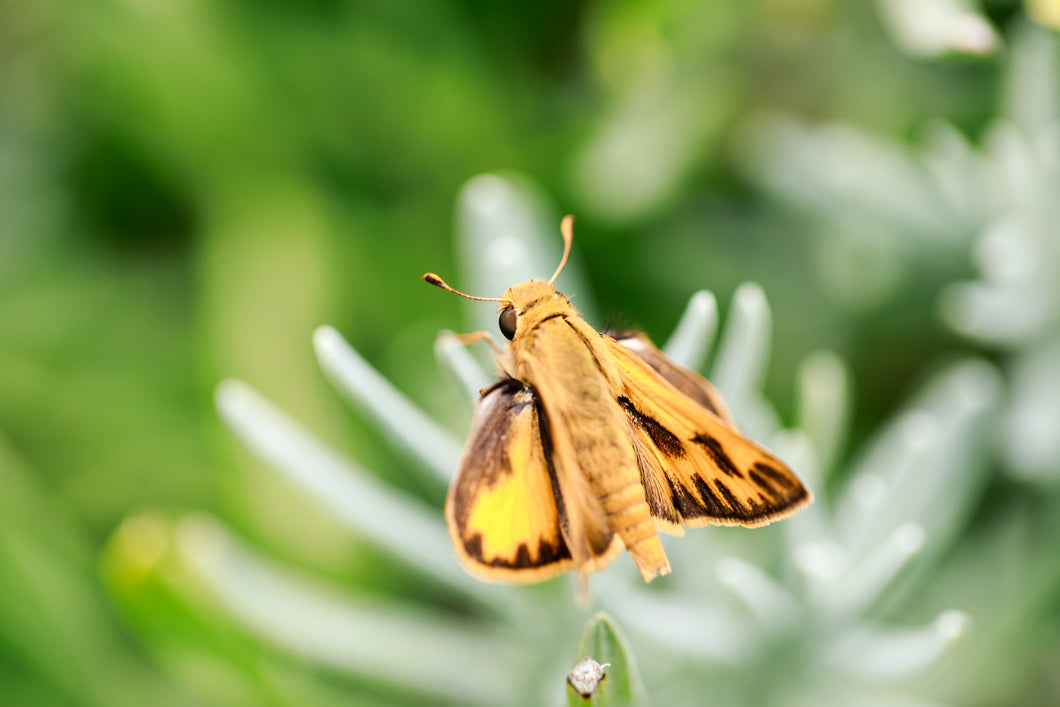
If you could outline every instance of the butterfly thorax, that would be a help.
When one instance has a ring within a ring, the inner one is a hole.
[[[618,371],[610,360],[594,351],[599,346],[600,334],[587,324],[566,296],[558,292],[552,284],[544,281],[531,280],[509,288],[501,299],[501,313],[511,307],[517,314],[517,325],[510,349],[514,365],[515,376],[526,384],[534,385],[539,373],[541,357],[549,355],[539,348],[544,344],[561,362],[565,373],[575,372],[576,385],[572,387],[585,394],[589,393],[585,386],[596,388],[589,397],[607,396],[607,388],[618,379]],[[572,388],[568,388],[568,398],[578,401],[579,397]]]

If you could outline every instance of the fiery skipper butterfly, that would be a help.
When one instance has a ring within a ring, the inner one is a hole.
[[[504,377],[482,391],[466,447],[446,500],[445,515],[456,554],[472,573],[487,580],[536,583],[570,569],[585,574],[605,568],[625,546],[646,582],[672,569],[656,531],[680,535],[688,528],[710,524],[759,526],[790,515],[811,501],[811,493],[782,461],[738,432],[721,396],[707,380],[671,361],[641,333],[611,336],[592,329],[553,284],[567,262],[572,242],[573,217],[567,216],[560,225],[565,247],[562,260],[549,282],[532,280],[510,287],[501,298],[473,297],[455,290],[431,272],[422,277],[429,283],[469,299],[499,302],[499,328],[511,345],[500,356]],[[484,331],[465,340],[489,337]]]

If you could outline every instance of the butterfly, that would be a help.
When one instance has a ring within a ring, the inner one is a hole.
[[[720,394],[706,379],[668,359],[643,333],[605,334],[593,329],[553,284],[568,260],[573,236],[573,218],[567,215],[560,226],[565,245],[562,260],[549,281],[530,280],[511,287],[499,298],[474,297],[453,289],[432,272],[422,276],[426,282],[471,300],[499,302],[499,330],[510,343],[507,352],[497,349],[503,376],[481,391],[468,440],[445,503],[445,517],[456,554],[469,571],[482,579],[524,583],[543,581],[568,570],[584,574],[604,569],[625,547],[646,582],[672,570],[657,531],[683,536],[684,528],[710,524],[760,526],[790,515],[812,501],[811,493],[783,461],[739,432]],[[466,342],[490,337],[485,331],[463,337]]]

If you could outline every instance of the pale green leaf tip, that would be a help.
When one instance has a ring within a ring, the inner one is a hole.
[[[706,290],[699,290],[692,297],[676,328],[664,347],[664,352],[673,360],[693,370],[700,370],[714,340],[718,323],[718,313],[716,300],[713,294]]]
[[[472,404],[477,401],[481,389],[491,383],[493,376],[481,366],[470,351],[467,344],[463,343],[453,332],[445,330],[439,333],[434,342],[434,355],[440,367],[453,383],[458,391]]]
[[[321,367],[336,389],[353,405],[384,433],[396,447],[406,452],[439,479],[449,481],[460,457],[460,443],[446,430],[424,412],[374,368],[332,326],[317,327],[313,335],[314,347]]]
[[[588,621],[579,641],[575,658],[576,664],[588,657],[602,665],[607,665],[605,676],[591,697],[584,698],[573,689],[568,680],[568,697],[570,705],[590,705],[594,707],[602,707],[614,705],[643,705],[649,703],[632,654],[627,643],[611,617],[606,612],[598,612]]]

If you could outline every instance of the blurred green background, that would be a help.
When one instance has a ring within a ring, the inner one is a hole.
[[[865,439],[939,365],[962,355],[984,355],[1007,371],[1022,349],[1056,334],[1051,317],[1016,343],[966,335],[940,312],[940,293],[979,274],[983,254],[970,246],[990,217],[959,219],[902,176],[927,131],[941,122],[970,145],[986,144],[999,117],[1029,131],[1025,105],[1056,119],[1055,3],[985,0],[981,3],[808,0],[493,3],[471,0],[410,3],[332,0],[248,2],[105,0],[91,3],[9,0],[0,4],[0,698],[6,704],[383,704],[413,700],[398,687],[314,665],[239,630],[190,583],[157,569],[170,521],[189,511],[212,512],[267,556],[369,596],[434,600],[413,573],[345,533],[238,447],[213,410],[214,387],[236,376],[397,488],[437,505],[442,498],[384,445],[363,417],[347,412],[315,363],[310,337],[317,326],[331,323],[390,381],[442,420],[458,399],[439,374],[431,349],[439,329],[461,329],[460,302],[418,281],[430,269],[462,285],[452,245],[454,204],[463,184],[483,171],[525,175],[555,215],[578,215],[575,250],[601,306],[664,340],[694,290],[710,288],[725,310],[740,282],[758,281],[774,307],[773,356],[764,391],[790,421],[798,363],[814,349],[832,349],[849,364],[854,387],[852,448]],[[1040,456],[1035,474],[1012,474],[1002,449],[970,527],[987,527],[999,499],[1047,519],[1059,512],[1060,457]],[[1056,704],[1060,641],[1034,633],[1037,660],[1005,683],[994,704]],[[1054,573],[1044,573],[1030,624],[1060,630],[1060,597]],[[877,152],[813,142],[813,127],[831,125],[876,140]],[[1013,65],[1024,40],[1041,48],[1041,83],[1015,81]],[[1029,181],[1055,196],[1055,143],[1051,171]],[[1053,221],[1041,249],[1052,254],[1059,238]],[[121,547],[120,534],[138,527],[138,547]],[[807,131],[777,138],[776,121]],[[864,194],[844,192],[846,180],[864,183]],[[1060,546],[1041,556],[1060,564]]]

